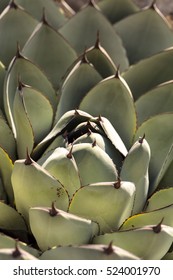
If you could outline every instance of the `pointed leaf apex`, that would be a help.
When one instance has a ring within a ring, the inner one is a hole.
[[[18,7],[18,6],[15,2],[14,0],[11,0],[9,4],[9,7],[12,9],[17,9]]]
[[[85,49],[80,61],[81,64],[85,64],[83,63],[89,64],[88,57],[87,59],[86,53],[86,49]]]
[[[95,45],[95,47],[94,45],[95,49],[100,49],[101,44],[100,43],[100,33],[98,29],[97,34]]]
[[[96,5],[95,0],[89,0],[88,5],[89,6],[96,8],[98,10],[100,10],[98,6]]]
[[[80,115],[77,109],[75,109],[74,115],[77,116],[79,116]]]
[[[112,243],[113,245],[113,241],[111,241],[108,246],[109,247],[104,247],[103,249],[105,254],[109,255],[113,253],[114,252],[113,247]]]
[[[118,180],[114,183],[114,187],[115,189],[119,189],[121,186],[121,181],[119,177]]]
[[[92,144],[93,149],[97,144],[96,140],[94,140]]]
[[[43,8],[43,12],[41,22],[46,25],[49,25],[46,17],[46,11],[44,6]]]
[[[156,0],[153,0],[150,6],[150,9],[157,10]]]
[[[140,136],[138,142],[141,144],[143,144],[143,140],[145,139],[145,132],[144,134],[141,138]]]
[[[23,88],[27,86],[21,81],[21,78],[19,74],[18,79],[18,90],[21,91],[22,91]]]
[[[156,233],[160,233],[161,231],[161,226],[163,222],[164,218],[162,218],[162,220],[158,223],[159,224],[153,227],[153,232]]]
[[[12,253],[13,258],[17,258],[21,256],[21,253],[19,248],[18,245],[17,241],[16,240],[15,248],[13,252]]]
[[[23,54],[22,56],[19,42],[17,42],[17,47],[16,54],[16,58],[23,58]]]
[[[71,145],[71,148],[68,154],[67,153],[67,157],[68,159],[72,159],[72,155],[73,145]]]
[[[120,70],[120,65],[118,65],[117,68],[115,75],[115,78],[119,79],[120,77],[120,73],[119,68]]]
[[[51,208],[50,208],[49,212],[50,216],[54,217],[55,216],[58,214],[58,211],[55,206],[55,202],[52,202]]]
[[[27,147],[27,149],[26,158],[24,164],[27,165],[31,165],[33,162],[32,157],[31,159],[29,152]]]
[[[102,116],[100,115],[99,114],[98,120],[99,122],[103,122]]]

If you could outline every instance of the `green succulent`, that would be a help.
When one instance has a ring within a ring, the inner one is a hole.
[[[173,182],[172,178],[173,166],[173,98],[172,93],[173,81],[173,32],[168,23],[155,4],[141,11],[131,0],[100,0],[97,4],[91,0],[79,11],[75,12],[63,1],[43,0],[35,1],[17,0],[8,1],[2,0],[0,6],[0,184],[0,259],[70,259],[161,259],[172,259],[173,225]]]

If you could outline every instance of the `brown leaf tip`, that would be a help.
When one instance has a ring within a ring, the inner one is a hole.
[[[50,216],[54,217],[55,216],[58,214],[58,211],[55,206],[55,202],[52,202],[52,205],[49,211]]]
[[[28,149],[27,147],[26,158],[24,164],[26,165],[30,165],[34,162],[33,161],[29,153]]]
[[[111,241],[108,246],[103,248],[104,253],[108,255],[112,254],[114,252],[113,247],[112,243],[113,245],[113,241]]]
[[[160,233],[161,232],[161,228],[162,224],[164,218],[162,218],[162,219],[157,225],[152,228],[154,233]]]

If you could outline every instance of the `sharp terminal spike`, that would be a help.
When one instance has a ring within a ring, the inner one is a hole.
[[[86,6],[90,6],[96,8],[98,10],[100,10],[98,6],[96,4],[95,0],[89,0],[88,5]]]
[[[93,149],[97,144],[96,140],[94,140],[92,144]]]
[[[72,155],[73,145],[72,143],[71,148],[68,154],[67,153],[67,158],[72,159]]]
[[[58,212],[55,206],[55,201],[53,202],[52,203],[51,207],[49,211],[50,216],[54,217],[55,216],[59,213]]]
[[[113,245],[113,241],[111,241],[108,246],[109,247],[104,247],[103,249],[105,254],[109,255],[113,253],[114,252],[113,247],[112,243]]]
[[[162,218],[162,220],[158,223],[159,224],[153,227],[153,232],[156,233],[160,233],[161,231],[161,226],[163,222],[164,218]]]
[[[100,49],[100,44],[101,46],[100,41],[100,32],[98,29],[97,34],[95,45],[95,47],[94,45],[95,49]]]
[[[156,10],[157,9],[156,0],[154,0],[151,2],[150,9]]]
[[[86,47],[83,54],[81,57],[80,63],[82,64],[87,63],[85,64],[89,64],[89,61],[86,54]]]
[[[118,65],[117,68],[115,75],[115,78],[119,79],[120,77],[120,72],[119,68],[120,70],[120,65]]]
[[[41,22],[46,25],[49,25],[47,20],[45,7],[43,7],[43,10]]]
[[[26,158],[24,164],[27,165],[31,165],[33,162],[32,158],[31,158],[27,147]]]
[[[13,252],[12,253],[13,258],[17,258],[21,256],[21,253],[19,249],[17,241],[16,240],[15,248]]]
[[[76,108],[74,114],[75,116],[79,116],[80,114]]]
[[[88,131],[87,134],[89,137],[92,133],[92,132],[88,127]]]
[[[23,54],[22,56],[19,42],[17,42],[17,47],[16,54],[16,58],[23,58]]]
[[[15,9],[19,8],[18,7],[18,6],[15,2],[14,0],[11,0],[9,4],[9,7]]]
[[[143,140],[145,139],[145,132],[144,134],[141,138],[140,136],[138,142],[141,144],[143,144]]]
[[[99,122],[103,122],[102,116],[100,115],[99,114],[98,120]]]
[[[121,181],[119,177],[118,179],[114,184],[114,188],[119,189],[121,186]]]

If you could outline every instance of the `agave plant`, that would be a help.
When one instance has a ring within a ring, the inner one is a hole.
[[[130,0],[101,0],[97,4],[91,0],[79,11],[75,12],[63,1],[41,0],[37,1],[17,0],[2,0],[0,6],[0,144],[0,259],[165,259],[172,259],[173,225],[173,182],[172,178],[173,166],[173,90],[173,72],[172,68],[173,58],[173,32],[154,2],[149,8],[141,10]]]

